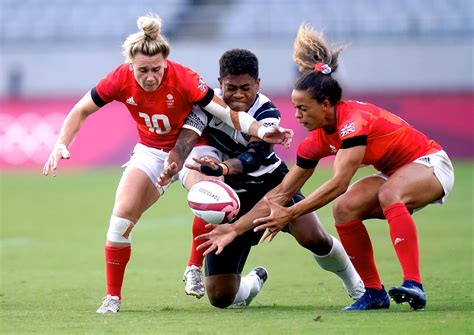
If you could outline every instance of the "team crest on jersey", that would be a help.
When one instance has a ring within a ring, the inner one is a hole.
[[[166,103],[168,107],[169,108],[173,108],[175,107],[174,103],[175,103],[173,95],[169,93],[169,94],[166,95]]]
[[[203,80],[201,77],[199,79],[198,88],[200,91],[205,92],[207,87],[207,85]]]
[[[331,145],[329,145],[330,151],[332,153],[337,153],[337,150],[335,146]]]
[[[340,133],[341,137],[343,137],[351,133],[355,132],[355,126],[353,121],[352,123],[348,124],[347,124],[341,128]]]

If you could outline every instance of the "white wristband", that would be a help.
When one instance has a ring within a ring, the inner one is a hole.
[[[55,150],[59,150],[61,154],[62,158],[66,159],[70,158],[70,154],[65,144],[59,143],[58,142],[55,146]]]
[[[252,116],[245,112],[239,112],[238,114],[241,131],[245,133],[251,135],[255,135],[249,133],[250,127],[251,125],[254,121],[257,122]],[[262,126],[259,128],[259,132],[261,127],[266,128]],[[267,131],[263,132],[266,133],[266,132]]]
[[[262,126],[261,125],[258,129],[257,133],[257,137],[258,137],[263,140],[266,133],[272,129],[273,128]]]

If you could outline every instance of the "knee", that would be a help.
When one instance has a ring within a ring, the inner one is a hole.
[[[385,183],[387,184],[382,185],[379,190],[378,193],[378,198],[380,205],[383,211],[384,209],[390,205],[401,201],[400,197],[396,189],[394,189],[389,183]]]
[[[218,308],[222,308],[222,309],[230,306],[233,302],[235,297],[230,295],[225,292],[215,290],[211,292],[209,291],[207,292],[208,298],[211,305]]]
[[[107,234],[107,240],[114,243],[122,243],[131,244],[131,232],[134,226],[133,222],[125,218],[116,216],[111,216],[110,220],[109,227]]]
[[[292,234],[299,244],[306,249],[314,253],[319,255],[328,253],[330,251],[332,243],[330,235],[326,232],[322,226],[312,226],[311,229],[308,229],[309,225],[306,225],[306,230],[290,230]]]
[[[350,195],[346,193],[337,198],[333,206],[333,215],[335,219],[336,223],[344,223],[359,217],[359,206],[360,204],[355,197],[351,197]]]
[[[132,207],[130,204],[124,203],[119,201],[117,202],[116,202],[112,211],[114,216],[119,217],[125,218],[129,218],[135,222],[137,222],[140,216],[137,212],[137,209]]]

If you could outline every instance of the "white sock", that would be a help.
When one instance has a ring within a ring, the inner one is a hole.
[[[313,256],[322,269],[332,272],[342,279],[345,287],[349,289],[358,286],[361,279],[350,260],[342,245],[335,237],[331,236],[333,240],[333,245],[331,251],[326,255],[322,256],[313,254]]]
[[[248,276],[241,276],[240,286],[239,287],[238,291],[235,296],[233,303],[234,304],[240,303],[247,299],[250,295],[255,293],[259,291],[260,289],[260,282],[258,276],[254,275],[249,275],[251,276],[246,275]]]

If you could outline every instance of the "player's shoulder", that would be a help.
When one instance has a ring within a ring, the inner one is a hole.
[[[256,99],[254,103],[251,107],[248,112],[251,115],[257,120],[269,118],[280,118],[281,116],[280,112],[278,109],[268,97],[261,93],[258,93]]]
[[[167,60],[168,73],[179,77],[194,75],[197,73],[191,69],[191,68],[170,60]]]
[[[349,121],[354,121],[360,119],[371,119],[376,112],[378,108],[369,103],[355,100],[347,100],[337,102],[336,111],[339,127]]]

